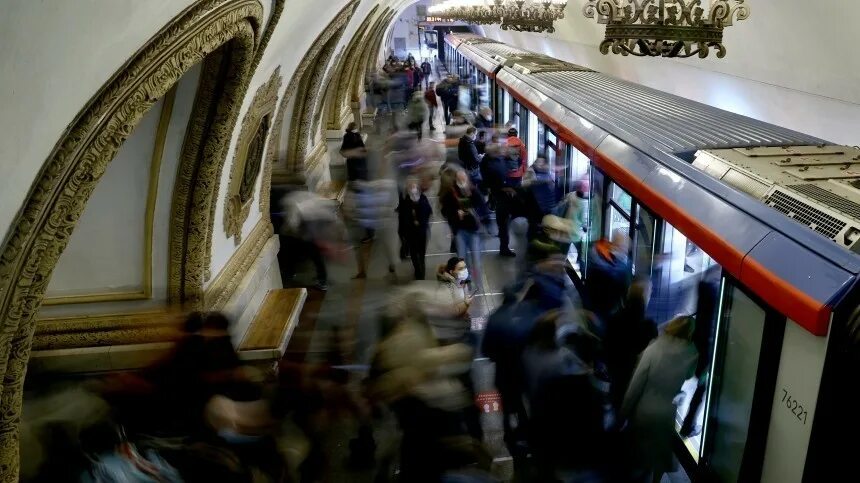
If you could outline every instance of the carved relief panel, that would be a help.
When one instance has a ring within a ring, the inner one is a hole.
[[[268,158],[273,157],[273,143],[266,141],[272,136],[277,136],[277,131],[272,129],[275,108],[282,79],[279,66],[267,82],[259,87],[243,120],[233,160],[225,204],[224,217],[224,225],[227,237],[233,237],[237,246],[241,243],[242,228],[250,213],[257,179],[263,167],[264,155]]]

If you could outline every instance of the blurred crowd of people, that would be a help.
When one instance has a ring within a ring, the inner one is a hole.
[[[30,481],[330,481],[332,458],[325,436],[338,421],[351,420],[350,465],[376,467],[376,481],[429,482],[499,481],[491,474],[493,459],[487,450],[472,375],[472,360],[485,356],[495,364],[494,381],[501,400],[505,445],[514,462],[515,482],[657,481],[675,465],[672,449],[678,395],[685,380],[706,377],[707,323],[689,313],[658,322],[647,318],[651,280],[632,278],[628,235],[621,232],[590,245],[586,243],[587,184],[562,185],[557,167],[541,155],[532,160],[515,126],[496,123],[489,107],[464,112],[457,96],[464,81],[451,76],[434,85],[430,61],[390,59],[371,83],[373,96],[391,111],[392,93],[401,89],[404,112],[393,112],[391,133],[366,139],[353,122],[347,128],[340,153],[346,158],[347,189],[340,210],[334,201],[302,190],[284,196],[278,225],[284,281],[291,284],[303,259],[314,263],[317,289],[328,289],[327,262],[353,249],[357,279],[368,278],[372,249],[381,254],[393,283],[399,262],[410,258],[415,281],[394,284],[378,314],[378,337],[368,362],[365,372],[338,365],[282,362],[273,376],[242,363],[231,341],[229,320],[219,313],[189,314],[172,355],[144,372],[109,376],[35,401],[25,416],[22,438],[23,479]],[[501,305],[481,315],[475,299],[484,289],[484,239],[499,238],[499,256],[515,266],[515,276],[506,284]],[[451,257],[427,274],[426,254],[435,209],[448,225]],[[388,413],[397,421],[399,445],[380,445],[379,422]],[[422,137],[426,120],[431,131],[438,108],[444,109],[444,140]],[[488,316],[482,335],[473,328],[476,315]],[[589,250],[588,266],[572,264]],[[696,431],[694,417],[685,422],[687,434]]]

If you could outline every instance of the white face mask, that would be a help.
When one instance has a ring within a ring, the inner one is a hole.
[[[420,198],[420,191],[417,189],[412,189],[409,194],[410,198],[413,202],[417,202]]]
[[[457,273],[457,279],[459,282],[463,282],[469,279],[469,272],[467,268],[465,268],[458,272]]]
[[[459,181],[458,180],[457,185],[461,190],[464,190],[468,188],[468,182],[463,182]]]

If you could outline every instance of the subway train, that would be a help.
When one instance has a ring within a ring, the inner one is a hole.
[[[689,298],[690,289],[716,273],[707,362],[696,385],[705,391],[695,415],[687,414],[695,387],[686,387],[678,406],[676,455],[693,481],[759,481],[774,482],[855,480],[852,458],[857,448],[858,354],[856,310],[860,296],[860,148],[843,146],[615,78],[590,69],[476,35],[459,33],[447,35],[440,58],[450,73],[469,79],[478,93],[473,103],[491,107],[497,121],[516,128],[528,147],[530,160],[542,155],[555,167],[559,181],[567,190],[578,189],[588,204],[587,241],[592,243],[620,230],[628,234],[632,276],[650,276],[653,288],[651,315],[659,322],[679,311],[697,312]],[[695,430],[680,433],[684,420],[695,419]],[[577,262],[582,273],[587,273],[587,256]]]

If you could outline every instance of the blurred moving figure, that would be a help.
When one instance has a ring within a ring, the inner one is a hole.
[[[619,310],[626,295],[630,281],[630,272],[628,250],[629,239],[624,231],[620,229],[613,232],[611,240],[602,239],[595,244],[590,257],[587,272],[587,307],[595,313],[604,324]],[[603,338],[604,334],[602,329],[597,335]]]
[[[491,199],[495,206],[496,221],[500,243],[500,257],[515,257],[516,255],[510,248],[509,222],[517,211],[518,201],[518,194],[515,189],[515,185],[508,180],[508,168],[502,148],[498,143],[487,144],[487,150],[482,165],[484,185],[489,193]]]
[[[422,139],[423,127],[424,121],[428,114],[428,108],[423,94],[418,90],[416,90],[408,106],[408,117],[409,121],[408,125],[409,129],[415,132],[419,141]],[[432,124],[432,117],[431,119],[431,126]]]
[[[398,232],[402,240],[404,240],[413,266],[415,280],[425,280],[425,267],[426,249],[430,232],[429,220],[432,215],[432,208],[427,197],[422,193],[418,179],[411,178],[407,180],[405,196],[400,196],[400,202],[397,208],[399,222],[398,227]]]
[[[659,482],[663,474],[675,470],[672,443],[674,436],[676,407],[674,401],[685,381],[694,375],[698,356],[696,348],[691,339],[695,329],[694,319],[689,316],[679,316],[669,322],[660,336],[644,352],[636,368],[622,405],[622,415],[628,419],[628,428],[631,441],[633,470],[641,480]]]
[[[429,85],[424,93],[424,97],[428,110],[428,122],[430,132],[435,131],[435,127],[434,120],[436,111],[439,106],[437,96],[435,90],[435,82],[429,82]]]
[[[384,312],[381,338],[373,358],[371,374],[371,394],[375,400],[388,404],[395,413],[403,434],[400,449],[400,481],[437,483],[447,471],[473,464],[482,459],[479,445],[466,432],[463,410],[472,405],[468,392],[457,379],[447,375],[467,370],[471,360],[471,351],[466,345],[456,344],[439,347],[423,310],[426,302],[420,294],[408,289],[393,298]]]
[[[551,311],[546,313],[536,322],[522,356],[526,385],[526,397],[529,404],[529,444],[534,456],[536,473],[534,481],[558,481],[562,474],[569,473],[582,477],[584,473],[593,472],[600,468],[599,461],[603,454],[604,431],[603,426],[603,411],[601,398],[592,381],[593,369],[588,359],[558,344],[557,335],[561,315],[561,311]],[[571,335],[571,339],[584,338],[584,334]]]
[[[376,238],[388,262],[388,272],[393,275],[395,271],[396,257],[394,243],[394,217],[398,196],[398,190],[395,182],[387,179],[381,179],[376,181],[364,182],[360,181],[350,182],[343,206],[344,217],[348,222],[357,262],[357,273],[355,278],[359,279],[366,278],[370,255],[370,251],[362,246],[366,239],[362,238],[365,233],[374,233]]]
[[[297,262],[303,258],[310,258],[316,267],[317,279],[316,287],[321,290],[328,290],[325,258],[326,254],[333,254],[339,250],[342,238],[343,228],[337,215],[334,202],[311,192],[296,191],[286,195],[282,201],[283,210],[286,214],[285,221],[282,231],[285,236],[284,244],[281,248],[283,263],[282,268],[288,281],[292,280],[295,275]]]
[[[355,122],[350,122],[347,126],[339,153],[346,158],[347,178],[348,181],[362,180],[368,180],[367,153],[364,142]]]
[[[650,290],[650,283],[647,279],[633,282],[629,289],[623,307],[607,324],[605,340],[607,363],[611,380],[611,393],[614,406],[620,408],[638,360],[645,349],[657,336],[657,327],[655,322],[646,318],[646,311]]]
[[[575,248],[577,255],[575,266],[581,263],[584,247],[582,246],[585,235],[586,219],[586,213],[585,204],[577,193],[568,193],[559,203],[554,214],[570,222],[571,224],[570,239],[570,245]]]

